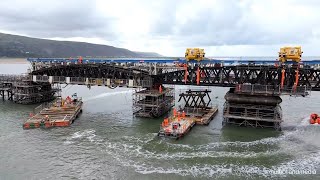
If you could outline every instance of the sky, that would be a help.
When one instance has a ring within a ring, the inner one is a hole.
[[[305,56],[313,56],[320,55],[320,1],[316,0],[207,0],[44,0],[0,0],[0,32],[42,38],[58,40],[68,40],[110,45],[135,51],[156,52],[166,56],[184,56],[185,48],[196,47],[204,48],[207,56],[277,56],[280,46],[294,46],[301,45]]]

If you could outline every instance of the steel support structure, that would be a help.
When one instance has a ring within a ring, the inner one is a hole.
[[[179,98],[178,102],[180,102],[182,99],[184,102],[184,107],[199,108],[205,108],[209,107],[211,100],[209,93],[211,93],[211,91],[209,90],[193,90],[189,89],[189,90],[179,94]]]
[[[233,87],[237,84],[252,84],[271,85],[279,87],[283,79],[283,86],[281,90],[286,91],[291,90],[298,79],[297,87],[309,87],[314,91],[320,91],[320,70],[311,68],[307,66],[299,68],[298,73],[298,78],[296,72],[297,68],[293,66],[278,67],[262,65],[261,66],[249,65],[225,66],[200,66],[199,68],[200,72],[198,74],[198,66],[185,68],[172,66],[158,67],[157,70],[153,69],[149,71],[142,67],[130,66],[122,66],[110,64],[72,64],[68,65],[57,65],[39,69],[31,72],[32,75],[73,77],[92,78],[125,79],[133,79],[137,81],[152,79],[155,86],[162,84],[183,85],[218,86]],[[197,83],[197,75],[200,74],[199,83]],[[157,75],[152,75],[155,70]],[[286,73],[281,73],[283,69]]]
[[[207,89],[203,90],[189,89],[189,90],[179,93],[179,97],[178,102],[182,104],[179,107],[179,112],[185,112],[187,116],[192,116],[201,117],[205,115],[209,110],[213,108],[211,102],[210,94],[211,92],[212,91]]]
[[[167,112],[173,107],[174,103],[174,95],[175,93],[174,88],[170,87],[163,87],[160,91],[156,89],[140,89],[142,90],[137,89],[133,94],[133,114],[138,117],[159,117],[163,115]]]
[[[16,103],[21,104],[32,104],[49,101],[53,100],[55,98],[55,94],[60,91],[60,88],[54,88],[54,85],[53,85],[49,83],[39,82],[33,82],[31,76],[17,75],[0,75],[0,84],[2,84],[1,90],[0,95],[1,93],[3,100],[5,95],[4,90],[7,91],[8,100],[11,100]]]
[[[203,86],[212,86],[233,87],[237,84],[254,84],[269,85],[280,86],[282,77],[282,70],[285,69],[284,78],[284,85],[283,90],[292,89],[296,80],[296,67],[285,67],[263,66],[259,66],[239,65],[237,66],[209,67],[205,66],[203,67],[199,67],[200,71],[200,81],[198,85]],[[197,85],[197,67],[188,67],[187,70],[168,71],[164,71],[160,74],[153,76],[155,83],[169,84],[190,85]],[[298,82],[297,87],[301,86],[310,87],[314,91],[320,91],[320,70],[307,67],[299,68],[298,75]]]
[[[241,104],[225,102],[224,107],[223,118],[223,125],[231,124],[239,126],[247,126],[257,128],[273,128],[277,130],[281,130],[282,114],[281,108],[280,105],[272,106],[268,106],[249,104]]]
[[[281,130],[282,115],[282,111],[280,105],[281,101],[282,101],[279,95],[266,93],[261,95],[261,92],[254,94],[251,92],[245,93],[244,91],[240,92],[234,88],[230,88],[230,90],[225,97],[226,101],[224,105],[223,118],[223,125],[230,124],[241,126],[249,126],[257,128],[273,128],[277,130]]]
[[[134,68],[135,67],[129,68],[125,66],[120,66],[109,64],[71,64],[69,65],[61,65],[51,66],[46,68],[42,68],[31,72],[32,75],[36,75],[57,76],[71,77],[94,78],[117,79],[138,79],[142,80],[144,78],[150,78],[149,73],[140,69]]]

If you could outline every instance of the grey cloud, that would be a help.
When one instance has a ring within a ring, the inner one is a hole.
[[[253,12],[252,2],[247,1],[245,5],[241,4],[241,1],[219,1],[219,6],[215,7],[209,7],[202,9],[194,16],[188,19],[187,23],[181,24],[174,16],[168,17],[165,27],[161,21],[155,22],[154,33],[160,36],[171,36],[181,40],[175,41],[177,46],[209,46],[232,45],[255,45],[272,44],[297,43],[305,43],[311,39],[312,39],[312,25],[307,22],[301,22],[301,25],[290,29],[286,26],[293,22],[285,22],[279,26],[275,26],[272,24],[261,22],[253,17],[252,10]],[[272,10],[269,14],[265,14],[265,16],[272,16]],[[166,12],[167,16],[172,14]],[[316,3],[313,0],[311,4]],[[177,10],[180,6],[176,6]],[[177,31],[172,31],[173,28]],[[294,22],[296,19],[292,19]],[[281,17],[279,17],[280,22]]]
[[[112,28],[112,24],[115,20],[111,18],[106,18],[102,16],[96,11],[94,2],[89,0],[78,0],[56,1],[52,0],[48,1],[35,0],[18,2],[2,0],[0,4],[2,8],[0,12],[0,27],[9,31],[13,31],[19,33],[26,34],[31,36],[47,38],[58,37],[66,38],[75,37],[109,37],[108,40],[112,40],[114,36],[114,31]]]
[[[251,45],[272,44],[297,43],[304,43],[318,34],[312,31],[317,22],[309,22],[308,19],[299,26],[289,28],[286,26],[292,22],[285,22],[275,27],[272,22],[261,22],[253,16],[254,4],[262,1],[243,0],[245,1],[232,0],[226,1],[222,0],[217,2],[213,7],[205,7],[199,10],[196,2],[194,6],[195,15],[187,19],[180,19],[177,17],[177,13],[185,4],[192,3],[192,1],[178,1],[166,0],[156,1],[142,0],[137,2],[137,5],[149,9],[149,7],[154,18],[151,24],[150,33],[145,35],[145,39],[155,39],[172,41],[173,45],[182,47],[189,46],[209,46],[232,45]],[[48,38],[59,37],[63,38],[80,37],[88,38],[93,37],[97,37],[118,44],[123,44],[128,40],[123,38],[114,28],[117,20],[102,14],[96,10],[96,5],[94,1],[88,0],[67,0],[63,1],[51,0],[44,1],[40,0],[17,1],[13,0],[1,0],[0,5],[1,9],[0,14],[0,28],[5,30],[37,37]],[[299,0],[293,0],[289,2],[299,7],[305,6],[314,10],[320,3],[315,0],[301,3]],[[262,15],[269,16],[273,16],[272,11]],[[263,1],[263,3],[269,4],[269,1]],[[277,21],[281,22],[281,16]],[[136,9],[132,7],[133,12]],[[186,23],[181,23],[186,20]]]

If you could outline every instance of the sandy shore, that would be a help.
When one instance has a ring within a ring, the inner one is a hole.
[[[26,64],[28,63],[27,58],[0,58],[0,64]]]

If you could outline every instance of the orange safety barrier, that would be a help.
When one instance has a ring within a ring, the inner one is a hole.
[[[200,83],[200,69],[199,66],[197,70],[196,77],[197,85],[201,84]]]
[[[50,122],[48,121],[45,122],[45,127],[48,128],[52,127]]]
[[[285,69],[282,69],[281,83],[281,89],[283,89],[285,77]]]
[[[185,73],[184,77],[185,85],[187,83],[188,73],[188,69],[187,64],[184,64]]]
[[[70,125],[70,122],[68,121],[57,121],[59,122],[54,122],[52,125],[55,127],[65,127]]]

